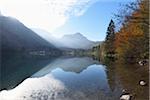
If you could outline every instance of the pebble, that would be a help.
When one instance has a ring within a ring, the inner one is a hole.
[[[128,94],[124,95],[123,94],[120,98],[120,100],[131,100],[131,96]]]
[[[146,60],[142,60],[138,62],[140,66],[143,66],[147,64],[149,62]]]
[[[131,100],[131,96],[132,97],[128,91],[127,89],[123,89],[122,91],[122,95],[120,96],[120,100]]]
[[[147,85],[146,84],[146,82],[142,80],[141,82],[140,80],[140,85],[143,86]]]

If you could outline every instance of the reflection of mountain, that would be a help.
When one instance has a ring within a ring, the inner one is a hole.
[[[3,57],[2,59],[1,74],[0,73],[1,77],[1,82],[0,87],[1,85],[0,89],[4,89],[4,88],[8,89],[12,88],[28,77],[29,77],[33,74],[39,70],[44,67],[52,61],[52,60],[53,59],[48,57],[47,59],[45,58],[41,59],[43,58],[38,58],[26,57],[22,55],[15,55],[17,56],[12,56],[8,58],[7,56],[7,58]]]
[[[51,34],[43,30],[39,29],[32,29],[32,30],[45,39],[54,45],[59,48],[63,48],[64,50],[64,48],[77,49],[89,49],[93,47],[94,46],[98,45],[100,42],[96,42],[88,40],[88,39],[81,34],[80,33],[65,35],[61,38],[59,39],[57,39],[52,36],[51,35]]]
[[[112,96],[107,95],[108,91],[109,93],[109,88],[105,71],[105,67],[101,65],[97,65],[93,64],[95,65],[87,66],[89,67],[80,73],[77,73],[67,72],[59,68],[54,69],[52,72],[42,77],[34,78],[28,78],[20,84],[15,88],[11,90],[7,91],[1,91],[0,94],[0,98],[3,97],[4,99],[9,98],[13,99],[14,100],[25,100],[23,99],[32,100],[119,100],[119,98],[112,95]]]
[[[0,16],[0,24],[1,22],[0,34],[2,37],[1,36],[2,42],[1,47],[2,45],[2,50],[3,54],[6,53],[15,51],[19,51],[34,50],[42,50],[57,49],[54,46],[45,40],[28,28],[22,24],[22,23],[15,19],[8,17]]]
[[[46,67],[42,69],[34,75],[32,76],[42,76],[49,73],[50,72],[54,69],[56,68],[60,68],[64,70],[65,71],[79,73],[81,72],[89,66],[93,64],[99,64],[99,62],[95,60],[91,59],[93,58],[85,57],[80,58],[82,57],[67,58],[62,58],[64,57],[60,58],[57,59]]]
[[[2,16],[0,16],[0,49],[2,54],[0,57],[2,61],[1,63],[0,61],[1,69],[1,85],[0,89],[5,88],[10,88],[14,86],[20,82],[25,78],[29,77],[30,76],[37,71],[47,64],[48,64],[49,61],[48,60],[37,62],[40,60],[29,58],[23,57],[24,53],[27,52],[27,54],[26,55],[27,57],[29,53],[28,52],[31,51],[43,51],[41,52],[49,51],[48,53],[50,54],[50,51],[57,51],[60,52],[58,49],[35,33],[25,26],[20,22],[17,20],[13,18]],[[58,55],[60,53],[55,53],[55,55]]]

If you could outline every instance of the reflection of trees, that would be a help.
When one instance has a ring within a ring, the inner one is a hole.
[[[115,67],[111,65],[112,66],[108,65],[107,67],[107,71],[106,71],[109,85],[112,92],[115,90],[115,84],[116,86],[115,81]]]
[[[119,80],[121,84],[124,88],[125,89],[126,89],[133,95],[133,99],[136,100],[148,100],[149,87],[147,86],[140,86],[139,83],[140,80],[146,80],[148,83],[148,68],[144,67],[140,68],[140,66],[134,65],[129,65],[125,64],[117,63],[115,67],[115,72],[116,74],[119,78]]]
[[[117,63],[111,62],[110,62],[106,64],[107,68],[107,75],[108,81],[110,88],[112,91],[112,92],[116,93],[116,90],[118,87],[119,84],[123,89],[126,89],[129,93],[133,95],[133,100],[148,100],[149,87],[148,83],[149,85],[149,78],[148,67],[144,66],[134,65],[121,63],[121,61],[119,62],[115,62]],[[147,85],[145,86],[140,86],[139,83],[140,80],[143,80],[147,82]]]
[[[22,54],[13,54],[5,56],[2,57],[1,76],[1,80],[0,89],[4,89],[5,88],[7,89],[12,88],[19,84],[21,82],[26,78],[31,76],[33,74],[38,71],[42,68],[44,67],[51,62],[51,61],[56,58],[44,57],[37,58],[29,56],[26,56]]]

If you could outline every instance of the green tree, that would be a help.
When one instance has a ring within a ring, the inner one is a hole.
[[[114,47],[115,33],[115,25],[113,20],[111,20],[107,29],[105,43],[105,50],[106,54],[109,53],[113,53],[114,51]]]
[[[111,20],[107,29],[106,38],[105,40],[109,42],[109,41],[113,41],[115,33],[115,27],[114,22],[115,21]]]

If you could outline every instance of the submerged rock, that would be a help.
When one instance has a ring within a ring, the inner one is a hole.
[[[128,91],[127,89],[123,89],[122,91],[122,95],[120,96],[120,100],[131,100],[131,96],[132,97]]]
[[[146,60],[141,60],[137,63],[141,66],[143,66],[147,64],[149,62]]]
[[[121,100],[131,100],[131,96],[129,94],[125,94],[121,96],[120,99]]]
[[[145,86],[146,84],[146,82],[142,80],[141,80],[139,84],[142,86]]]
[[[127,94],[127,92],[128,94],[127,89],[123,89],[122,92],[122,94]]]

